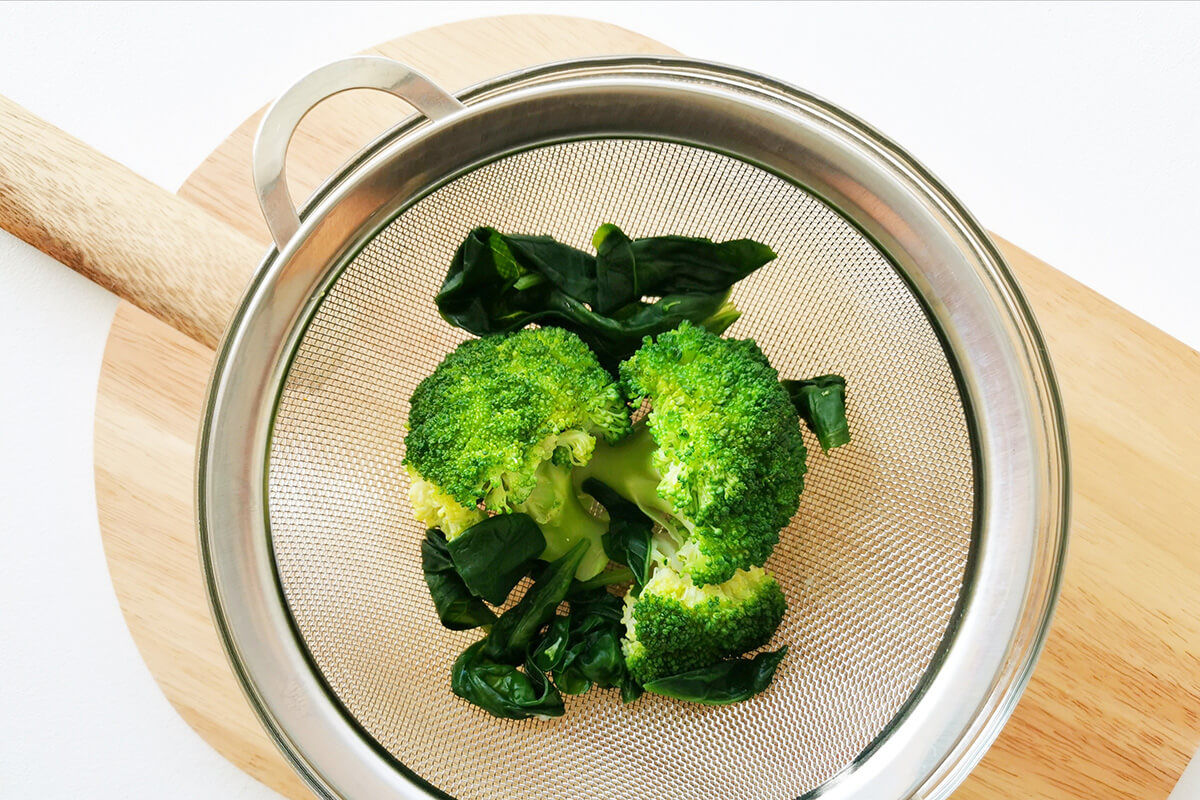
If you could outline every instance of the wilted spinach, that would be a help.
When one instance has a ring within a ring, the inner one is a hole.
[[[622,702],[627,704],[635,701],[641,697],[645,690],[627,671],[620,685],[620,691]]]
[[[560,666],[554,673],[553,678],[555,685],[561,693],[572,695],[578,695],[586,693],[592,686],[591,681],[583,675],[581,671],[572,664]]]
[[[482,626],[489,626],[497,621],[496,615],[477,597],[473,595],[457,571],[448,550],[445,536],[438,529],[429,529],[421,547],[424,576],[440,620],[444,626],[452,630],[464,630]]]
[[[566,597],[576,570],[591,542],[582,540],[561,557],[542,568],[524,597],[497,620],[486,640],[485,655],[494,661],[513,664],[521,663],[541,628],[553,617],[558,606]]]
[[[569,620],[567,616],[556,615],[539,641],[529,654],[528,660],[544,673],[549,673],[559,667],[565,657],[568,646],[569,634]]]
[[[472,526],[447,543],[448,552],[458,573],[469,590],[493,605],[503,605],[514,586],[524,577],[545,548],[545,538],[532,518],[521,512],[489,517]]]
[[[592,597],[572,601],[570,619],[570,645],[567,657],[574,655],[574,661],[583,676],[600,688],[611,688],[619,685],[626,672],[620,643],[624,633],[622,600],[602,589]]]
[[[494,716],[513,719],[523,719],[531,717],[557,717],[565,713],[561,695],[540,670],[534,665],[527,662],[525,674],[512,665],[496,662],[486,656],[484,639],[467,648],[455,662],[452,668],[451,687],[454,694],[482,708]]]
[[[770,683],[780,662],[786,654],[788,648],[784,646],[778,650],[759,654],[750,659],[742,658],[723,661],[713,665],[658,679],[644,684],[647,691],[681,700],[710,705],[723,705],[743,701],[763,691]]]
[[[841,376],[830,374],[806,380],[785,380],[781,382],[787,391],[801,418],[818,439],[823,451],[827,451],[850,442],[850,434],[846,415],[845,392],[845,380]]]
[[[453,324],[478,335],[516,330],[532,320],[529,315],[547,310],[555,291],[581,290],[594,281],[594,256],[559,243],[549,237],[507,236],[485,226],[472,230],[457,250],[436,300],[440,313]]]
[[[719,294],[776,257],[775,253],[766,245],[747,239],[715,243],[706,238],[675,236],[646,237],[632,240],[614,224],[603,224],[593,235],[593,245],[597,250],[595,300],[587,300],[600,314],[608,314],[645,296],[684,294]]]
[[[608,530],[602,537],[602,545],[610,559],[627,566],[632,574],[636,595],[650,578],[653,569],[651,544],[654,523],[637,505],[627,500],[603,483],[595,479],[589,479],[583,483],[582,488],[604,506],[609,515],[610,521]]]
[[[582,694],[594,685],[600,688],[620,687],[628,679],[620,642],[625,628],[622,622],[623,601],[602,588],[571,598],[565,654],[553,672],[554,681],[561,691],[571,694]]]
[[[488,227],[473,228],[457,250],[436,300],[440,313],[449,323],[480,336],[517,330],[530,323],[559,326],[577,333],[597,354],[602,364],[612,370],[639,347],[644,337],[676,328],[685,319],[720,334],[740,315],[727,300],[731,285],[776,257],[768,246],[746,239],[717,243],[701,238],[670,236],[630,239],[614,225],[606,224],[598,229],[592,241],[598,252],[595,256],[543,236],[506,235]]]

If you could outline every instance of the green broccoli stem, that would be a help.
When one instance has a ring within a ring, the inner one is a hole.
[[[590,462],[575,471],[576,485],[580,485],[589,478],[596,478],[627,500],[634,503],[649,517],[679,539],[687,536],[669,503],[658,494],[657,489],[662,477],[653,465],[652,457],[658,446],[644,420],[634,426],[634,433],[613,446],[598,439]]]
[[[524,501],[513,505],[514,510],[530,514],[537,523],[546,540],[546,548],[541,556],[541,560],[552,561],[566,554],[579,540],[588,540],[590,545],[574,577],[580,580],[590,579],[602,571],[609,560],[603,549],[601,538],[607,529],[606,523],[590,514],[583,505],[572,479],[572,468],[547,461],[538,467],[536,488]]]

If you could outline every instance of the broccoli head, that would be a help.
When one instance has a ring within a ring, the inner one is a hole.
[[[651,407],[644,424],[639,423],[634,435],[616,445],[598,444],[591,460],[581,471],[585,479],[592,476],[633,502],[665,530],[654,540],[659,559],[700,585],[728,581],[738,569],[762,565],[778,541],[778,534],[795,512],[803,485],[806,455],[798,415],[776,373],[753,340],[726,339],[685,322],[679,328],[649,340],[619,368],[625,393],[637,402],[648,398]]]
[[[572,468],[590,460],[598,437],[611,444],[630,433],[629,410],[612,377],[600,366],[594,354],[577,336],[560,328],[530,329],[463,342],[412,394],[404,463],[411,478],[410,498],[417,518],[427,526],[440,528],[451,540],[487,513],[525,512],[539,524],[547,541],[545,560],[559,558],[583,537],[593,542],[577,575],[583,579],[597,574],[607,562],[600,540],[606,525],[585,510],[571,475]]]
[[[739,655],[768,643],[782,619],[787,603],[777,581],[760,567],[737,571],[724,583],[698,586],[689,578],[660,565],[637,597],[631,593],[627,596],[624,617],[626,635],[622,643],[627,669],[638,683],[644,684],[658,678],[713,664],[727,657]]]

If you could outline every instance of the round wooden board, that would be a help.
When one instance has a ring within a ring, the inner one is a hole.
[[[1035,306],[1056,363],[1068,405],[1075,473],[1073,541],[1060,610],[1042,662],[1014,717],[981,765],[955,794],[955,798],[1165,798],[1200,741],[1200,550],[1195,547],[1196,520],[1200,518],[1200,421],[1188,406],[1200,391],[1200,355],[1013,246],[1000,242]],[[194,444],[213,353],[128,303],[121,303],[109,337],[99,386],[95,442],[97,495],[101,527],[113,584],[133,637],[166,696],[188,723],[230,761],[290,798],[312,797],[259,726],[230,670],[209,616],[196,547],[193,505]],[[562,17],[524,16],[465,21],[406,36],[368,51],[405,61],[452,90],[532,64],[592,54],[674,52],[657,42],[605,23]],[[307,118],[293,142],[288,160],[293,196],[306,195],[354,152],[407,113],[403,103],[380,93],[356,92],[335,97]],[[252,189],[249,163],[256,114],[222,143],[178,193],[264,245],[269,241]],[[1152,398],[1158,412],[1148,418],[1140,399]]]

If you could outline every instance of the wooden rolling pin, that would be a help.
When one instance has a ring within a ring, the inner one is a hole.
[[[265,250],[239,232],[96,151],[0,95],[0,222],[0,226],[62,263],[208,347],[215,347],[234,311],[251,274]]]

